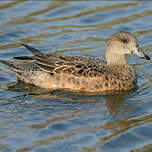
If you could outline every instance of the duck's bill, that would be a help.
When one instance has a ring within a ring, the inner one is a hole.
[[[147,53],[143,52],[139,47],[137,50],[132,53],[139,57],[145,59],[150,60],[150,57],[147,55],[145,54]]]

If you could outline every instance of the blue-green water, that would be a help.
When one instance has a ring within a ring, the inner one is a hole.
[[[47,91],[18,81],[12,72],[2,65],[0,65],[0,151],[5,152],[93,152],[152,152],[152,70],[151,61],[142,60],[134,56],[128,56],[128,62],[134,66],[137,71],[138,77],[138,89],[119,95],[91,95],[76,93],[57,91]],[[57,52],[61,54],[97,57],[104,60],[104,53],[107,38],[116,32],[121,30],[131,32],[136,36],[142,48],[152,58],[152,2],[148,1],[125,1],[123,2],[115,1],[25,1],[0,1],[0,58],[7,60],[11,59],[15,56],[26,55],[32,55],[20,44],[30,44],[36,48],[38,48],[44,52]]]

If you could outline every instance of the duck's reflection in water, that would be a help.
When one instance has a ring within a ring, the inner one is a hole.
[[[50,90],[37,87],[33,85],[28,84],[21,81],[16,82],[18,83],[12,82],[8,84],[7,83],[7,87],[6,91],[15,92],[21,92],[22,94],[22,96],[27,96],[25,95],[31,96],[35,98],[44,99],[55,99],[53,98],[64,100],[68,102],[68,101],[75,102],[92,102],[97,103],[101,102],[102,103],[104,102],[108,109],[110,114],[115,115],[118,113],[119,113],[119,108],[123,103],[126,97],[126,95],[128,99],[128,95],[131,94],[137,90],[137,87],[131,90],[127,91],[115,91],[97,92],[90,93],[84,92],[71,92],[71,90]]]
[[[40,130],[42,129],[46,129],[50,126],[55,124],[59,125],[64,126],[60,131],[65,129],[64,128],[68,122],[68,127],[74,129],[69,129],[62,134],[56,135],[51,135],[44,140],[48,143],[61,141],[66,139],[67,136],[67,140],[75,136],[84,135],[89,132],[90,133],[95,134],[99,132],[101,134],[95,142],[91,146],[84,148],[90,148],[97,149],[107,141],[127,131],[134,126],[134,127],[140,125],[140,123],[145,123],[144,118],[143,120],[136,118],[130,118],[123,116],[119,117],[123,112],[123,114],[128,110],[128,106],[126,106],[126,101],[133,96],[136,89],[132,90],[128,92],[118,92],[113,95],[111,91],[108,95],[107,93],[101,95],[101,94],[92,93],[72,92],[58,90],[54,91],[46,90],[33,86],[27,84],[22,82],[17,83],[12,85],[11,83],[7,90],[7,91],[16,92],[22,92],[24,95],[31,96],[35,99],[35,102],[29,104],[35,105],[40,107],[42,113],[39,117],[45,118],[41,121],[36,123],[32,122],[28,127],[29,128]],[[39,140],[35,142],[40,144],[39,146],[43,146],[46,144]],[[107,130],[111,131],[103,136],[102,133]],[[53,105],[58,105],[58,107],[54,106],[51,108],[51,111],[46,111]],[[103,113],[108,113],[110,116],[110,118],[105,114]],[[34,143],[34,147],[37,147],[38,145]],[[48,102],[43,102],[45,98]],[[39,111],[39,108],[34,109]],[[65,102],[71,104],[64,104]],[[149,123],[149,116],[147,116]],[[47,108],[46,106],[42,106],[47,104]],[[57,110],[59,107],[60,111]],[[86,121],[83,120],[85,117]],[[81,147],[82,149],[85,147]]]

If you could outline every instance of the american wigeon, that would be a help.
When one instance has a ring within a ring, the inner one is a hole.
[[[131,33],[125,32],[117,32],[108,40],[106,50],[106,62],[99,60],[101,59],[76,56],[59,56],[54,53],[46,54],[48,53],[43,53],[27,45],[22,45],[32,52],[33,57],[18,57],[18,59],[24,58],[25,59],[33,59],[33,62],[27,63],[28,62],[17,63],[9,61],[0,60],[1,63],[7,66],[16,74],[19,79],[23,81],[43,88],[54,89],[66,89],[77,90],[81,91],[92,92],[112,90],[129,90],[135,87],[137,82],[137,77],[134,68],[129,65],[126,60],[126,54],[134,54],[140,57],[149,60],[151,59],[140,49],[136,39]]]

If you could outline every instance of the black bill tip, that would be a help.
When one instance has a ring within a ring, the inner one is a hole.
[[[145,59],[150,60],[150,57],[147,55],[145,55]]]

